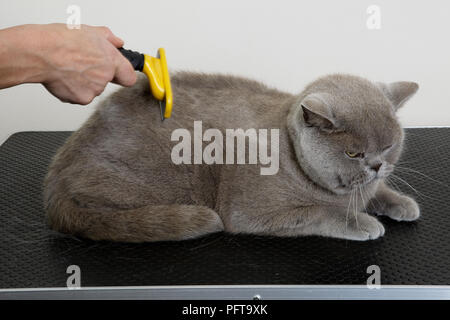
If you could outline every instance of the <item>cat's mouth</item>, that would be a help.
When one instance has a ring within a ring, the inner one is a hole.
[[[395,166],[389,163],[384,164],[380,170],[362,171],[351,177],[349,179],[344,175],[338,173],[336,174],[335,185],[334,189],[339,193],[343,193],[348,192],[352,190],[361,186],[364,186],[376,180],[380,179],[384,179],[388,177],[394,170]]]
[[[351,190],[368,184],[381,177],[379,177],[375,174],[376,175],[359,174],[355,176],[348,182],[344,182],[344,180],[341,175],[337,174],[337,185],[336,189],[340,191],[340,192],[351,191]]]

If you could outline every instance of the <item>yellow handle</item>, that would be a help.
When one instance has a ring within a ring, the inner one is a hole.
[[[161,48],[158,51],[158,58],[153,57],[145,54],[144,57],[144,66],[142,71],[146,74],[149,80],[150,86],[153,96],[157,99],[161,101],[165,99],[165,105],[164,118],[170,118],[171,114],[173,101],[172,96],[172,92],[170,80],[165,53],[165,49]]]

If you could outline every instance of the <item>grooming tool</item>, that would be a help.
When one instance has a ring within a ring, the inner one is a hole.
[[[167,118],[171,117],[173,101],[172,96],[172,92],[165,51],[162,47],[159,49],[156,57],[130,50],[119,48],[118,50],[129,60],[135,70],[143,72],[148,78],[151,91],[153,95],[160,103],[161,119],[162,121]]]

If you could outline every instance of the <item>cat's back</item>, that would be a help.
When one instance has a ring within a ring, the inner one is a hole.
[[[187,90],[209,91],[211,93],[217,93],[221,92],[225,94],[229,92],[247,94],[251,93],[255,95],[260,94],[266,95],[269,94],[284,94],[281,92],[269,87],[263,83],[255,80],[239,76],[228,74],[210,73],[212,74],[184,71],[180,71],[175,73],[171,80],[175,91],[180,92]]]
[[[162,127],[172,130],[181,127],[191,128],[193,121],[202,121],[205,126],[218,129],[231,128],[241,128],[259,127],[270,124],[275,125],[279,115],[285,105],[287,100],[292,99],[292,95],[267,86],[261,82],[233,75],[219,74],[209,74],[181,71],[173,74],[171,80],[173,92],[173,106],[172,117],[163,123]],[[159,105],[151,95],[147,78],[141,75],[134,87],[121,89],[112,95],[102,108],[108,111],[110,117],[118,112],[127,119],[137,116],[137,112],[145,116],[150,109],[152,113],[152,118],[148,119],[154,125],[160,128],[158,113]]]

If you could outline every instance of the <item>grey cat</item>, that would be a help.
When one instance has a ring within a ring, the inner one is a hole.
[[[356,240],[375,239],[384,235],[385,229],[379,221],[367,212],[385,215],[399,221],[410,221],[419,218],[419,207],[413,199],[389,188],[385,181],[401,155],[404,133],[394,114],[419,88],[414,82],[376,83],[351,75],[331,75],[320,78],[309,85],[297,96],[269,88],[259,82],[232,76],[178,72],[172,78],[174,97],[174,111],[171,119],[160,122],[159,105],[149,92],[147,79],[141,77],[134,87],[121,89],[107,98],[85,124],[70,137],[54,158],[44,184],[44,200],[50,227],[56,230],[97,240],[136,242],[188,239],[219,231],[281,236],[316,235]],[[202,120],[204,128],[217,128],[223,132],[228,128],[279,128],[279,171],[273,175],[260,175],[260,165],[194,164],[174,164],[171,160],[171,133],[178,128],[186,128],[192,132],[194,120]]]

